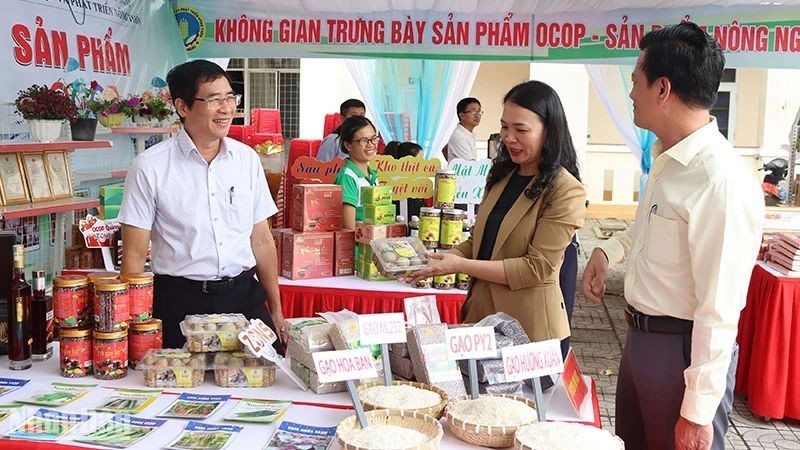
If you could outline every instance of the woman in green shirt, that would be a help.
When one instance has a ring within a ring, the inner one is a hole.
[[[344,165],[335,178],[334,183],[342,186],[343,196],[343,227],[347,229],[355,229],[355,221],[362,221],[364,214],[360,199],[360,191],[363,186],[378,186],[377,171],[369,167],[368,163],[377,155],[377,145],[380,139],[374,126],[369,119],[362,116],[354,116],[345,120],[340,127],[340,140],[342,152],[348,155]]]

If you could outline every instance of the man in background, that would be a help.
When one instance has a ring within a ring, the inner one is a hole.
[[[323,139],[318,152],[317,159],[323,162],[328,162],[337,157],[344,159],[348,156],[342,152],[340,147],[339,132],[338,128]],[[348,99],[340,105],[340,113],[343,120],[355,116],[365,116],[366,110],[365,104],[361,101],[357,99]]]
[[[457,115],[459,122],[456,127],[447,144],[442,151],[447,161],[451,161],[457,158],[472,161],[477,159],[476,140],[476,135],[473,130],[480,124],[483,113],[480,102],[476,98],[468,97],[459,101],[457,105]]]

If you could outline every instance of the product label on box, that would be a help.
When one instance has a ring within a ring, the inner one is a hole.
[[[551,340],[508,347],[501,349],[504,371],[508,382],[524,380],[562,372],[564,368],[559,339],[551,339]]]
[[[358,315],[358,322],[360,337],[360,343],[364,345],[383,344],[405,342],[407,340],[403,313],[386,313],[384,314],[362,314]]]
[[[428,344],[426,345],[420,345],[420,349],[425,366],[428,373],[428,377],[431,383],[436,383],[457,380],[461,380],[462,376],[455,361],[448,358],[448,350],[446,344]]]
[[[84,239],[87,248],[93,248],[112,247],[114,234],[120,228],[120,224],[115,220],[102,220],[90,214],[86,218],[79,221],[79,227]]]
[[[241,369],[244,375],[247,380],[247,387],[262,387],[264,379],[264,375],[262,367],[245,367]]]
[[[493,358],[497,356],[497,350],[494,327],[465,327],[445,330],[445,340],[448,352],[448,357],[453,360]]]

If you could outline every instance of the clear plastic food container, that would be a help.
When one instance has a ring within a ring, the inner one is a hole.
[[[248,322],[243,314],[231,313],[227,314],[209,314],[187,315],[180,325],[181,330],[187,341],[188,351],[195,352],[236,351],[243,350],[243,345],[238,339],[238,333],[248,326]]]
[[[246,354],[242,352],[223,353],[215,354],[213,365],[215,382],[219,387],[244,388],[265,387],[270,386],[274,383],[276,370],[276,365],[268,360]]]
[[[429,260],[425,247],[421,240],[417,237],[399,237],[397,238],[385,238],[372,240],[370,244],[373,251],[373,259],[381,272],[387,276],[392,277],[396,277],[408,272],[423,268],[428,264]]]
[[[137,367],[143,371],[145,385],[149,387],[169,388],[176,387],[196,387],[203,383],[205,372],[208,368],[207,354],[192,354],[181,349],[151,349],[145,355]]]

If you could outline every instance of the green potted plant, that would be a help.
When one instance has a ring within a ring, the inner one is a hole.
[[[77,113],[76,106],[68,96],[62,91],[35,84],[26,89],[19,91],[18,96],[15,101],[16,112],[28,121],[31,139],[40,142],[51,142],[57,139],[61,133],[61,126],[64,120],[74,118]]]
[[[167,120],[173,113],[168,102],[161,97],[145,90],[139,98],[140,102],[137,119],[134,120],[142,126],[156,126],[161,122]]]
[[[68,85],[65,86],[65,90],[75,104],[77,109],[77,117],[71,120],[71,132],[73,141],[93,141],[95,137],[97,124],[97,118],[94,112],[90,108],[90,103],[97,100],[100,96],[103,89],[97,81],[93,81],[87,85],[84,79],[78,78]]]
[[[115,86],[108,86],[103,88],[100,97],[88,102],[89,109],[95,113],[100,123],[106,127],[110,128],[119,127],[126,116],[133,117],[133,108],[129,106],[126,100],[120,96]]]

